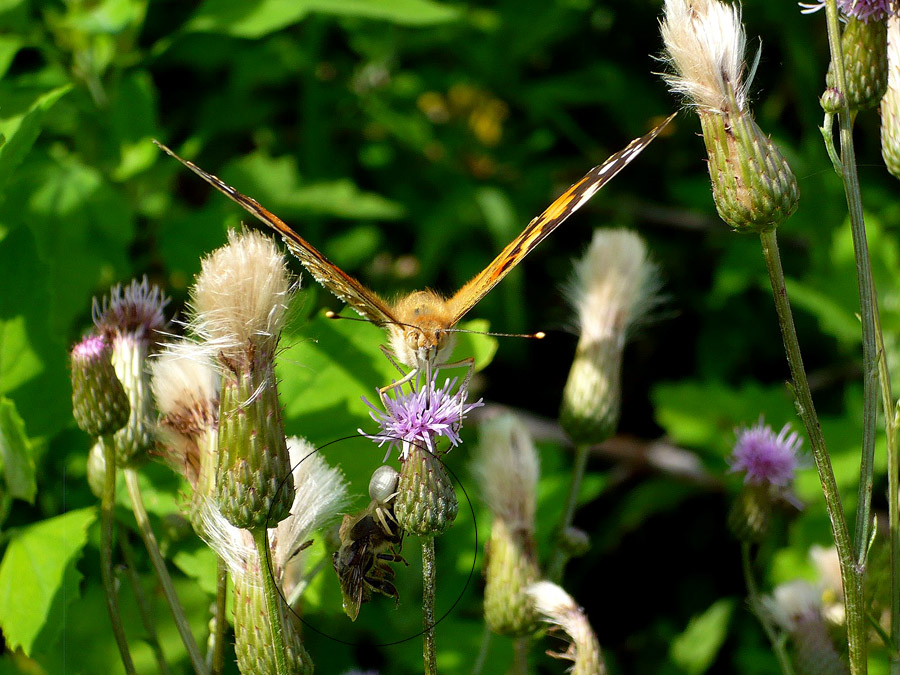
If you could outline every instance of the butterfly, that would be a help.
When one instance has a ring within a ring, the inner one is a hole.
[[[591,198],[638,155],[674,117],[675,113],[645,135],[634,140],[576,182],[538,216],[481,272],[450,297],[445,297],[432,290],[416,291],[391,302],[382,298],[333,263],[279,218],[253,199],[242,194],[218,178],[179,156],[163,144],[154,141],[159,147],[279,234],[292,254],[296,256],[317,282],[353,308],[364,318],[389,330],[390,353],[402,364],[411,369],[403,378],[386,389],[408,382],[419,372],[430,378],[435,368],[472,364],[472,358],[453,364],[447,363],[454,345],[455,327],[463,317],[545,238]]]

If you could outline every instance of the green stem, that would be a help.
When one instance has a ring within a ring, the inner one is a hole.
[[[422,545],[423,571],[423,647],[424,669],[425,675],[436,675],[436,653],[434,632],[435,618],[435,605],[436,571],[434,537],[428,536],[421,537]]]
[[[217,560],[217,577],[215,610],[212,630],[210,634],[208,647],[207,662],[211,675],[220,675],[224,668],[224,645],[225,641],[227,594],[227,567],[224,561],[220,556]]]
[[[100,545],[101,567],[101,574],[106,596],[107,607],[116,641],[125,671],[129,675],[135,674],[135,668],[129,649],[118,605],[118,597],[113,570],[112,559],[114,532],[114,519],[116,476],[115,449],[112,435],[98,438],[103,451],[105,470],[103,490],[101,500],[101,541]]]
[[[833,114],[827,112],[824,117],[823,126],[819,129],[822,134],[826,150],[835,171],[838,175],[842,175],[842,163],[834,145],[833,128]]]
[[[571,479],[567,496],[565,508],[562,519],[557,532],[557,542],[547,565],[546,576],[552,582],[559,583],[562,578],[568,559],[568,555],[565,550],[563,540],[566,532],[572,525],[582,481],[586,470],[589,453],[589,445],[581,444],[576,447]]]
[[[877,307],[875,303],[872,277],[852,133],[853,119],[845,98],[844,110],[839,114],[840,131],[841,171],[851,224],[851,231],[856,263],[860,312],[862,323],[864,398],[862,446],[858,498],[854,535],[857,563],[860,569],[860,577],[864,576],[871,526],[871,500],[874,472],[874,453],[876,426],[878,373],[875,330]],[[846,76],[841,46],[841,32],[836,0],[827,0],[826,15],[833,71],[838,92],[846,92]]]
[[[118,540],[134,595],[137,602],[141,618],[146,634],[146,640],[154,653],[160,674],[167,675],[171,673],[159,642],[151,609],[147,600],[137,571],[133,552],[126,533]]]
[[[753,572],[749,543],[742,542],[742,568],[748,592],[748,599],[751,609],[759,621],[771,644],[783,675],[795,675],[793,666],[785,648],[785,641],[779,637],[766,612],[763,608]]]
[[[255,541],[265,593],[267,613],[270,619],[271,639],[275,653],[277,675],[290,675],[287,665],[286,650],[280,599],[271,570],[267,565],[270,555],[266,528],[260,527],[251,532]]]
[[[190,626],[179,601],[150,523],[140,490],[137,471],[132,467],[125,467],[123,471],[135,518],[140,533],[151,560],[159,582],[171,611],[177,628],[196,673],[204,675],[208,672],[203,658],[191,632]]]
[[[513,667],[511,671],[513,675],[528,675],[528,657],[530,646],[530,638],[526,637],[519,637],[514,640],[513,649],[514,647],[514,660]]]
[[[485,624],[478,655],[473,666],[471,675],[481,675],[486,661],[493,635],[492,631]]]
[[[796,405],[807,432],[821,485],[840,563],[847,623],[850,664],[853,675],[859,675],[866,672],[866,637],[862,574],[854,559],[852,543],[830,460],[816,413],[804,367],[791,311],[775,231],[761,232],[761,243],[769,275],[787,359],[791,373]]]

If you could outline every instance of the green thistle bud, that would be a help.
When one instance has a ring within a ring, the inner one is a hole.
[[[888,75],[887,42],[887,23],[883,20],[861,20],[853,16],[847,16],[842,32],[841,43],[846,76],[846,89],[844,93],[851,111],[873,108],[879,104],[887,89]],[[832,88],[836,85],[832,65],[826,78],[827,85]]]
[[[796,179],[789,165],[771,139],[764,134],[747,111],[724,115],[700,111],[701,125],[708,155],[708,162],[715,204],[720,218],[738,232],[762,232],[774,229],[792,215],[798,205],[799,193]]]
[[[291,466],[283,429],[274,373],[269,362],[269,368],[260,363],[261,369],[252,369],[248,372],[224,372],[220,400],[218,435],[218,460],[216,474],[215,499],[223,515],[235,526],[252,530],[261,527],[272,527],[288,516],[294,497],[293,481],[284,479],[290,476]]]
[[[82,430],[94,437],[105,436],[116,432],[127,423],[130,410],[129,400],[112,364],[112,349],[101,336],[88,336],[75,346],[71,353],[71,376],[73,392],[73,414],[78,425]]]
[[[484,613],[486,625],[495,633],[512,636],[527,636],[537,629],[537,616],[527,592],[528,587],[539,578],[533,541],[528,533],[513,532],[502,518],[494,518],[491,535],[486,551],[485,572]]]
[[[738,540],[754,543],[763,541],[768,531],[773,511],[773,501],[768,485],[755,485],[749,484],[744,487],[735,500],[729,513],[728,520],[729,527],[733,534]]]
[[[249,675],[273,675],[277,673],[271,625],[268,615],[261,579],[258,574],[248,574],[234,576],[235,587],[234,605],[235,654],[240,672]],[[279,602],[284,630],[286,655],[289,673],[300,675],[311,675],[314,671],[312,660],[305,648],[296,629],[291,620],[293,616],[279,597]]]
[[[621,402],[621,370],[624,341],[614,338],[595,342],[579,341],[564,390],[559,421],[563,429],[572,441],[578,444],[602,442],[614,434],[618,425]]]
[[[422,536],[435,536],[441,534],[451,526],[457,515],[459,507],[455,489],[441,461],[427,450],[411,445],[408,456],[402,460],[394,512],[400,527],[410,533]]]
[[[824,112],[831,114],[837,114],[843,111],[845,98],[840,91],[833,87],[827,88],[820,98],[820,104]]]

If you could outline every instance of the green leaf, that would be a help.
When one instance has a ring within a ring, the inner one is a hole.
[[[737,602],[732,598],[724,598],[714,603],[702,614],[692,618],[684,632],[671,643],[670,657],[682,670],[690,675],[699,675],[707,671],[712,664],[726,637],[729,623]]]
[[[15,56],[24,45],[24,42],[21,37],[13,35],[0,35],[0,77],[6,74]]]
[[[206,0],[186,25],[186,31],[222,33],[236,37],[258,38],[296,23],[314,12],[338,16],[382,20],[408,26],[423,26],[439,24],[456,20],[460,14],[457,9],[428,0],[343,0]]]
[[[206,546],[198,546],[194,551],[178,551],[172,559],[173,563],[187,576],[197,582],[201,589],[214,596],[216,592],[217,580],[217,555],[212,549]]]
[[[11,497],[21,499],[33,504],[36,491],[35,469],[31,444],[25,432],[25,426],[13,402],[6,398],[0,396],[0,459],[7,491]]]
[[[42,121],[45,113],[64,95],[70,91],[72,85],[66,85],[39,95],[24,113],[7,118],[0,118],[0,133],[6,138],[6,142],[0,149],[0,190],[4,187],[14,170],[28,153],[40,133]]]
[[[75,568],[87,539],[87,530],[97,517],[96,509],[88,508],[67,513],[12,532],[9,545],[0,567],[0,623],[7,645],[12,649],[21,648],[26,654],[46,650],[53,642],[61,630],[65,607],[79,596],[79,584],[82,574]]]

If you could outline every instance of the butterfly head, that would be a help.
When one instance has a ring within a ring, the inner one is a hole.
[[[419,291],[402,298],[392,307],[398,323],[388,324],[391,348],[396,358],[406,366],[429,372],[433,366],[449,361],[455,342],[455,334],[451,330],[451,314],[444,299],[432,291]]]

